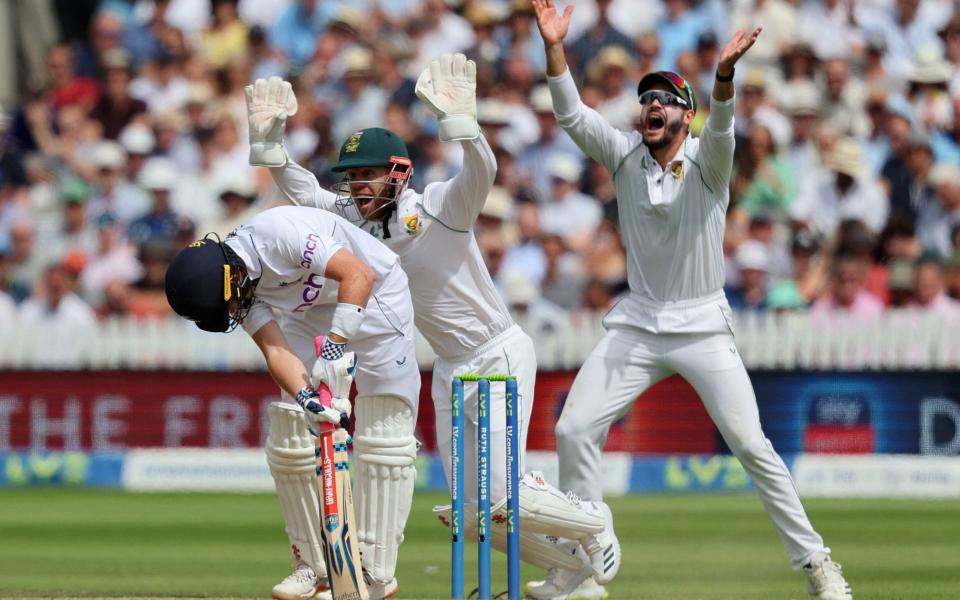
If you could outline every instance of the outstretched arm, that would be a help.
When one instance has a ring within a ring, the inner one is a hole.
[[[424,192],[424,210],[450,228],[466,231],[472,227],[484,204],[495,177],[497,167],[493,152],[479,130],[476,113],[476,65],[463,54],[445,54],[431,62],[417,79],[416,94],[439,118],[439,139],[444,142],[459,140],[464,152],[463,168],[455,177],[446,182],[429,185]]]
[[[538,26],[546,48],[548,81],[553,101],[554,112],[558,123],[571,137],[584,153],[600,163],[610,172],[614,172],[620,160],[632,147],[627,135],[611,126],[600,114],[583,104],[566,62],[563,41],[567,34],[573,7],[569,5],[562,14],[558,14],[553,0],[532,0]]]

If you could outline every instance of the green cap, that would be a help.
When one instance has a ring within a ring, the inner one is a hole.
[[[388,166],[392,163],[391,158],[395,156],[409,158],[409,153],[405,144],[398,136],[389,130],[376,127],[361,130],[351,134],[343,144],[340,151],[338,163],[331,170],[335,172],[343,172],[348,169],[357,167]]]
[[[681,98],[687,101],[690,110],[697,111],[697,105],[694,91],[692,87],[686,79],[676,73],[669,71],[656,71],[648,74],[641,79],[638,85],[638,97],[651,88],[657,83],[665,83]]]
[[[64,201],[70,203],[86,203],[91,194],[91,187],[81,179],[69,179],[62,184],[61,189],[61,195]]]
[[[773,310],[780,309],[797,309],[805,307],[807,303],[801,294],[796,284],[793,280],[784,280],[773,285],[769,291],[766,299],[768,308]]]

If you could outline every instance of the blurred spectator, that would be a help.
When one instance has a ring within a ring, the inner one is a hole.
[[[784,108],[787,115],[790,119],[792,136],[784,152],[784,158],[788,167],[793,173],[798,175],[813,172],[819,165],[819,159],[814,142],[814,134],[819,121],[821,106],[820,94],[813,82],[800,80],[787,84],[784,100]]]
[[[944,289],[944,276],[942,264],[938,256],[931,253],[925,253],[917,262],[915,268],[914,300],[912,306],[945,318],[953,318],[960,317],[960,302],[948,296]]]
[[[906,99],[910,102],[913,114],[917,117],[919,124],[926,132],[949,127],[954,117],[952,103],[948,90],[948,83],[952,75],[951,66],[940,54],[924,49],[919,53],[907,73],[908,86]]]
[[[590,243],[602,216],[602,212],[598,201],[577,191],[581,175],[581,162],[565,154],[557,154],[551,158],[546,165],[546,169],[551,178],[551,190],[546,202],[541,206],[541,220],[543,231],[560,235],[573,250],[578,251],[585,249]]]
[[[92,148],[90,159],[92,166],[96,169],[95,184],[96,191],[92,200],[90,209],[91,215],[95,216],[105,212],[111,212],[121,223],[128,224],[146,212],[149,206],[149,200],[142,190],[128,181],[124,174],[127,158],[121,146],[115,142],[105,140]]]
[[[147,62],[136,78],[130,82],[130,95],[145,103],[149,112],[154,115],[170,111],[179,110],[188,100],[190,93],[190,86],[188,81],[183,75],[182,69],[177,59],[172,55],[164,51],[157,54]]]
[[[926,48],[941,51],[941,42],[936,33],[935,27],[919,10],[920,0],[895,0],[893,11],[882,9],[875,10],[863,15],[862,24],[868,34],[874,33],[884,40],[886,48],[885,63],[887,71],[895,78],[904,78],[917,51]]]
[[[163,50],[163,41],[169,34],[171,27],[166,21],[170,0],[153,0],[148,14],[138,22],[132,22],[127,25],[123,37],[123,47],[131,53],[135,67],[139,68],[149,61],[156,58]]]
[[[56,44],[47,51],[47,68],[50,81],[47,90],[47,99],[53,109],[60,109],[64,107],[78,105],[87,111],[96,104],[99,93],[96,82],[92,77],[76,77],[73,53],[72,48],[66,44]]]
[[[232,61],[239,59],[244,56],[247,48],[248,36],[248,28],[246,24],[239,20],[237,9],[237,0],[211,0],[212,25],[200,35],[200,47],[203,55],[212,68],[217,69],[222,68]]]
[[[538,339],[553,337],[558,343],[565,334],[570,336],[570,321],[568,313],[558,306],[543,298],[539,286],[525,273],[518,271],[504,271],[501,279],[505,295],[504,299],[512,315],[524,330]]]
[[[131,94],[132,69],[129,56],[123,49],[116,49],[109,52],[104,58],[103,94],[91,112],[91,117],[100,122],[103,128],[103,136],[110,139],[116,139],[124,128],[135,119],[142,119],[146,109],[146,104],[141,100],[134,98]]]
[[[525,148],[521,154],[518,165],[525,179],[542,195],[546,196],[550,189],[550,177],[544,167],[555,154],[562,153],[581,159],[583,154],[567,133],[556,124],[549,88],[544,84],[534,88],[530,95],[530,104],[535,114],[539,128],[539,138]]]
[[[954,254],[943,262],[945,288],[946,294],[955,300],[960,301],[960,254]]]
[[[605,312],[610,310],[615,302],[615,287],[611,284],[598,279],[592,279],[588,281],[584,290],[583,303],[586,309],[598,312]]]
[[[121,132],[118,141],[127,154],[126,175],[130,180],[137,180],[144,163],[153,151],[156,144],[155,136],[149,127],[141,123],[131,123]]]
[[[596,0],[597,18],[591,27],[571,43],[567,51],[567,55],[575,65],[582,69],[593,57],[597,56],[602,49],[611,46],[617,46],[627,52],[633,52],[633,41],[613,24],[611,23],[609,12],[611,0]]]
[[[810,174],[803,185],[791,209],[792,216],[798,221],[815,230],[818,234],[830,238],[834,233],[841,220],[850,218],[862,221],[874,232],[880,231],[886,221],[889,208],[880,188],[866,171],[863,164],[862,153],[858,144],[853,139],[844,139],[836,142],[831,153],[825,157],[825,168]]]
[[[284,54],[294,67],[301,67],[307,63],[315,48],[317,38],[326,27],[333,15],[334,9],[333,3],[328,0],[295,0],[280,15],[270,32],[270,44]]]
[[[730,306],[735,310],[762,310],[766,309],[767,287],[770,265],[770,259],[767,249],[764,244],[748,239],[737,248],[734,259],[736,265],[739,271],[739,286],[725,290]]]
[[[517,227],[513,224],[516,220],[514,216],[513,198],[506,190],[498,186],[492,186],[475,224],[476,231],[493,230],[500,232],[509,246],[515,247],[518,241]]]
[[[810,43],[817,56],[858,55],[863,45],[863,36],[857,25],[855,12],[856,4],[845,0],[824,0],[820,2],[804,3],[799,13],[797,34],[799,38]]]
[[[548,268],[540,220],[540,208],[533,202],[522,202],[517,206],[516,215],[516,222],[519,236],[518,243],[508,250],[503,262],[505,270],[524,273],[535,282],[544,282]],[[503,189],[495,187],[493,189]]]
[[[112,11],[100,10],[93,18],[90,24],[88,43],[76,49],[75,56],[75,71],[79,77],[93,77],[99,75],[104,66],[104,58],[109,52],[123,48],[122,41],[124,30],[124,25],[122,19]]]
[[[344,140],[353,132],[383,121],[388,98],[386,92],[372,80],[373,70],[373,54],[368,48],[355,47],[345,51],[343,59],[345,69],[343,79],[343,96],[334,107],[332,115],[333,123],[332,133],[335,140]]]
[[[223,183],[221,187],[219,196],[221,211],[218,219],[200,228],[205,232],[214,232],[224,238],[237,227],[246,222],[262,208],[256,205],[257,192],[253,182],[245,173],[237,173],[236,175]],[[174,231],[178,226],[178,218],[175,218]]]
[[[864,285],[867,266],[863,260],[855,257],[841,256],[836,259],[832,270],[830,290],[828,294],[815,301],[812,308],[812,314],[818,316],[827,316],[839,313],[845,313],[863,319],[871,319],[879,317],[883,310],[883,303],[864,289]]]
[[[28,324],[50,324],[61,332],[69,332],[73,334],[83,331],[89,332],[95,325],[96,317],[92,308],[75,294],[76,275],[63,265],[56,264],[47,268],[37,294],[24,301],[20,308],[19,317],[22,322]]]
[[[768,293],[765,303],[767,309],[779,313],[791,311],[795,311],[807,308],[808,304],[806,300],[799,290],[796,284],[793,280],[783,280],[772,285]]]
[[[40,245],[43,249],[46,256],[55,260],[59,260],[71,251],[79,251],[87,256],[93,253],[97,248],[96,234],[89,222],[89,215],[88,204],[91,194],[91,189],[84,181],[77,179],[72,179],[67,181],[61,186],[60,193],[63,209],[63,219],[61,224],[57,229],[44,233],[40,238]]]
[[[869,132],[870,124],[864,109],[865,90],[863,84],[851,76],[851,66],[843,55],[824,61],[823,68],[825,83],[825,93],[821,108],[827,124],[842,134],[862,139]]]
[[[749,31],[758,24],[762,24],[764,28],[763,34],[757,41],[743,60],[744,66],[750,65],[759,67],[769,72],[773,70],[782,53],[797,33],[797,10],[791,3],[784,0],[746,0],[739,2],[731,2],[732,8],[729,18],[730,29]],[[708,92],[712,90],[712,85],[703,89]]]
[[[174,314],[166,299],[164,283],[166,271],[175,252],[175,248],[169,240],[160,238],[153,238],[141,243],[138,250],[138,258],[143,267],[141,278],[132,287],[128,306],[131,314],[143,317],[164,317]]]
[[[712,31],[705,31],[698,37],[695,55],[696,59],[697,73],[687,80],[695,87],[695,96],[703,108],[709,109],[709,105],[712,94],[712,88],[715,77],[715,70],[719,54],[719,44],[716,34]]]
[[[829,278],[829,262],[826,256],[820,252],[820,242],[813,234],[805,230],[801,230],[794,236],[791,246],[792,279],[796,284],[797,290],[805,300],[809,303],[821,296],[827,287]]]
[[[951,79],[949,83],[949,90],[955,97],[960,90],[960,12],[955,9],[954,14],[938,33],[944,45],[945,50],[944,55],[946,59],[950,64]]]
[[[915,270],[913,264],[908,260],[898,259],[891,262],[888,266],[888,281],[887,285],[889,301],[888,305],[892,308],[905,308],[911,303],[914,294],[915,278]]]
[[[658,22],[655,28],[659,36],[661,45],[661,51],[658,62],[662,70],[676,71],[676,59],[680,53],[691,51],[695,49],[698,37],[707,27],[700,14],[693,10],[691,0],[665,0],[666,12]]]
[[[547,235],[542,240],[543,252],[546,258],[546,272],[541,285],[543,297],[560,307],[570,310],[579,307],[583,295],[584,287],[586,283],[583,263],[579,256],[569,250],[561,237],[556,235]]]
[[[468,22],[452,12],[444,0],[424,0],[417,24],[418,31],[414,34],[418,45],[418,51],[415,58],[411,61],[410,67],[411,73],[419,73],[434,58],[443,54],[463,51],[471,47],[474,43],[473,31]],[[529,0],[515,0],[511,4],[512,9],[506,25],[506,39],[508,44],[514,41],[514,37],[523,26],[527,27],[526,35],[530,40],[529,28],[532,24],[529,17],[521,14],[529,9]]]
[[[630,55],[621,46],[608,46],[586,65],[587,81],[597,87],[601,94],[601,100],[595,109],[616,128],[625,131],[630,131],[637,105],[636,91],[632,85],[634,66]]]
[[[156,239],[171,241],[175,232],[177,215],[172,208],[171,197],[177,181],[177,173],[175,167],[168,159],[156,158],[147,162],[142,170],[139,183],[151,195],[151,206],[149,211],[132,222],[128,229],[128,238],[135,244],[141,244],[147,240]]]
[[[943,256],[948,256],[953,250],[950,237],[953,228],[960,224],[960,167],[946,164],[935,166],[930,172],[929,182],[935,191],[937,202],[924,205],[920,211],[917,223],[917,234],[925,249],[934,251]]]
[[[819,61],[810,44],[800,38],[792,42],[782,51],[781,58],[782,79],[788,84],[800,81],[813,82],[819,67]]]
[[[763,211],[779,222],[786,221],[796,194],[796,184],[790,166],[780,153],[769,129],[761,124],[754,124],[749,131],[748,143],[731,184],[734,192],[737,197],[736,210],[742,214],[741,220]]]
[[[609,286],[613,295],[617,295],[627,289],[626,282],[627,277],[626,256],[621,237],[615,221],[616,210],[616,203],[606,205],[606,213],[596,230],[593,241],[583,257],[584,267],[590,278],[598,279]]]
[[[501,231],[488,229],[482,232],[478,236],[478,245],[484,260],[484,262],[492,278],[501,290],[502,295],[502,287],[501,283],[498,279],[504,260],[507,249]]]
[[[136,251],[123,237],[123,233],[119,224],[111,214],[105,212],[95,219],[97,246],[90,256],[86,267],[81,275],[80,282],[83,297],[96,306],[102,302],[106,288],[113,282],[129,285],[142,276],[142,268],[136,257]]]
[[[879,252],[879,260],[888,262],[897,259],[903,259],[913,262],[923,253],[923,247],[916,235],[916,230],[913,222],[906,218],[894,216],[890,220],[880,235]]]
[[[869,168],[869,172],[874,176],[879,175],[891,151],[890,140],[887,134],[887,125],[889,114],[887,107],[888,93],[885,87],[874,87],[869,90],[866,101],[866,111],[869,122],[869,130],[864,139],[863,145],[865,158]]]
[[[738,98],[736,106],[737,113],[734,123],[736,134],[742,138],[748,138],[754,125],[759,124],[767,128],[776,144],[783,147],[790,141],[790,124],[786,117],[779,112],[772,100],[767,95],[767,78],[763,71],[757,68],[749,68],[744,75],[739,85]],[[738,145],[744,140],[740,139]]]
[[[9,262],[8,291],[17,303],[21,302],[31,294],[35,285],[49,260],[43,253],[39,252],[36,243],[36,228],[33,222],[27,218],[21,218],[14,222],[9,229],[10,249],[7,259]]]

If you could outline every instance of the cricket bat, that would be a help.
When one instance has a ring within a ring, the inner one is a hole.
[[[321,511],[321,534],[331,593],[334,600],[365,600],[369,598],[363,578],[358,541],[356,535],[357,529],[349,468],[348,433],[344,428],[329,424],[320,425],[316,445],[317,484]],[[330,389],[322,382],[318,389],[321,405],[332,406],[332,395]],[[318,357],[323,341],[321,335],[315,341]]]

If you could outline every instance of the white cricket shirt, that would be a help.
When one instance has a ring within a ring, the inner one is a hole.
[[[282,206],[263,211],[232,232],[225,241],[247,265],[249,277],[259,279],[255,292],[255,302],[241,326],[251,335],[273,319],[275,310],[279,315],[281,324],[290,319],[316,324],[312,331],[325,332],[329,327],[339,290],[339,282],[324,277],[328,260],[342,247],[369,266],[376,276],[367,310],[377,308],[377,296],[405,293],[406,279],[400,269],[396,254],[337,215],[296,206]]]
[[[583,104],[569,70],[563,76],[548,78],[557,122],[587,155],[600,163],[613,175],[618,201],[621,235],[627,251],[629,295],[614,308],[604,321],[609,326],[626,325],[656,332],[712,332],[728,327],[729,309],[723,294],[724,266],[722,246],[729,195],[728,189],[734,150],[733,99],[723,102],[713,100],[706,124],[699,138],[688,137],[664,171],[651,156],[638,131],[626,132],[615,129],[595,111]]]
[[[385,239],[381,222],[368,222],[362,225],[363,230],[380,240],[399,255],[401,265],[409,280],[416,326],[438,356],[449,359],[468,353],[508,329],[513,321],[488,272],[473,232],[474,223],[484,204],[496,172],[495,156],[483,136],[462,142],[464,161],[461,171],[449,181],[428,184],[422,195],[410,189],[404,191],[388,224],[390,237]],[[337,194],[321,188],[313,174],[291,162],[282,167],[269,169],[279,188],[296,204],[340,213],[335,204]]]

